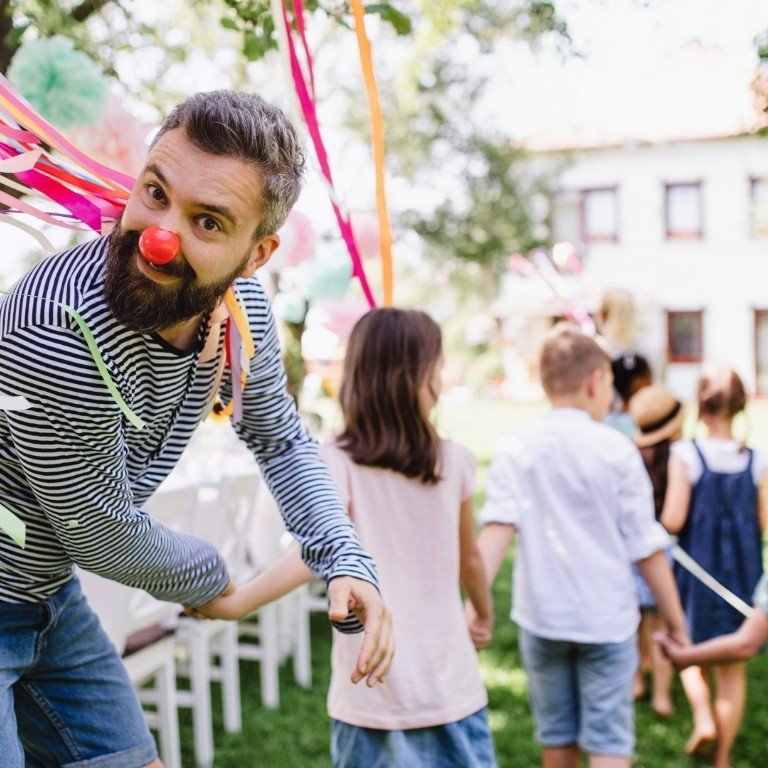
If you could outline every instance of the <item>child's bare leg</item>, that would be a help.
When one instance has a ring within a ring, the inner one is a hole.
[[[730,751],[739,729],[743,714],[746,695],[746,686],[745,665],[740,663],[715,666],[716,691],[714,709],[718,740],[714,764],[715,768],[730,768]]]
[[[560,747],[543,747],[542,768],[578,768],[580,752],[577,744]]]
[[[642,610],[640,624],[638,630],[638,640],[639,660],[638,667],[635,674],[633,685],[633,695],[636,700],[644,697],[646,692],[645,679],[645,673],[651,669],[651,650],[655,644],[652,640],[650,618],[649,614],[646,610]]]
[[[674,711],[671,696],[671,689],[674,676],[674,667],[664,654],[658,644],[651,642],[651,666],[653,690],[652,695],[652,708],[660,715],[666,717],[671,715]],[[654,612],[651,616],[650,625],[653,632],[664,632],[665,626],[659,614]]]
[[[589,768],[630,768],[631,764],[631,758],[620,757],[600,755],[590,755],[589,760]]]
[[[680,673],[684,689],[692,710],[693,722],[693,732],[685,746],[685,753],[690,754],[706,754],[712,747],[717,734],[714,718],[710,701],[710,687],[708,677],[708,671],[696,666],[691,666]]]

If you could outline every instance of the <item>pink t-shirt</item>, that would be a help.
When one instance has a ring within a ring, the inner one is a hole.
[[[354,686],[349,679],[361,647],[362,634],[345,635],[334,630],[331,681],[328,697],[328,713],[333,718],[355,726],[392,730],[427,727],[458,721],[487,705],[487,695],[479,675],[477,656],[467,631],[459,588],[459,523],[461,502],[471,496],[475,472],[474,458],[464,446],[443,440],[442,480],[435,485],[426,485],[389,470],[355,465],[346,453],[332,443],[324,445],[321,451],[353,520],[364,547],[373,555],[378,567],[382,595],[392,613],[396,646],[394,662],[385,684],[368,688],[364,680]]]

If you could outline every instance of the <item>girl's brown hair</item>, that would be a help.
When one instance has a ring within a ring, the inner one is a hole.
[[[720,415],[732,418],[746,408],[747,399],[743,382],[736,372],[724,366],[718,364],[708,363],[704,367],[699,378],[697,392],[699,415],[708,415],[713,416]]]
[[[427,484],[435,484],[440,478],[437,471],[440,456],[440,440],[433,426],[422,411],[420,400],[420,388],[429,381],[440,358],[442,347],[440,327],[425,313],[420,311],[383,308],[373,310],[362,317],[354,327],[348,343],[339,398],[346,426],[338,439],[339,444],[357,464],[391,469],[410,478],[416,478]]]

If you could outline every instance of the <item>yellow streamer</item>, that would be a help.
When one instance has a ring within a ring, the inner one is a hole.
[[[365,10],[361,0],[351,0],[362,70],[370,109],[371,130],[376,180],[376,202],[382,264],[383,302],[384,306],[392,306],[393,297],[392,256],[391,252],[392,240],[391,229],[385,193],[385,158],[383,117],[373,65],[371,47],[366,34],[364,20]]]

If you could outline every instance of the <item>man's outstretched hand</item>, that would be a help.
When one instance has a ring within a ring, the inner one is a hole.
[[[358,658],[356,667],[351,676],[352,683],[357,683],[367,676],[367,685],[372,686],[385,680],[391,666],[394,654],[394,640],[391,615],[376,587],[369,582],[349,576],[340,576],[329,581],[328,592],[329,607],[328,614],[331,621],[340,622],[347,618],[350,611],[354,612],[364,628],[363,644]]]

